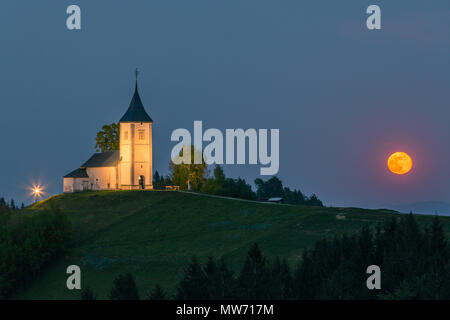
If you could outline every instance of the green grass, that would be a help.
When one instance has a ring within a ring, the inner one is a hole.
[[[203,261],[210,255],[224,258],[235,271],[240,267],[251,244],[257,242],[268,257],[280,256],[287,257],[292,264],[298,261],[303,248],[312,246],[319,238],[356,232],[365,224],[373,226],[379,221],[389,219],[395,212],[387,210],[370,210],[354,208],[327,208],[271,204],[244,201],[177,192],[151,191],[102,191],[57,195],[35,205],[29,210],[41,210],[54,203],[69,213],[74,229],[73,241],[66,255],[42,271],[38,278],[14,298],[23,299],[79,299],[80,291],[69,291],[66,287],[66,267],[72,264],[79,265],[82,271],[82,287],[91,286],[98,298],[106,298],[116,275],[130,271],[135,278],[142,297],[157,283],[170,292],[174,292],[175,286],[193,255]],[[431,216],[417,216],[418,222],[422,224],[431,222]],[[442,217],[446,232],[450,235],[450,218]],[[336,219],[337,214],[346,216],[345,220]]]

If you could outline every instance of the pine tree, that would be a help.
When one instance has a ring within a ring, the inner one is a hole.
[[[158,190],[162,190],[165,189],[166,184],[163,176],[160,176],[159,172],[156,170],[153,177],[153,183],[154,189]]]
[[[222,284],[221,275],[216,263],[213,257],[209,257],[207,262],[204,268],[204,272],[206,279],[206,283],[208,294],[209,299],[217,300],[222,298]]]
[[[150,293],[147,298],[149,300],[166,300],[166,295],[162,288],[157,284]]]
[[[268,293],[265,287],[269,279],[269,271],[266,267],[266,258],[262,254],[256,242],[251,248],[248,253],[246,260],[242,269],[238,280],[239,284],[239,289],[241,292],[241,298],[246,299],[264,299],[268,298]]]
[[[227,266],[224,259],[222,257],[219,262],[218,268],[219,268],[221,283],[221,299],[229,300],[232,299],[237,299],[237,284],[233,273]]]
[[[96,298],[91,288],[87,287],[81,291],[81,300],[96,300]]]
[[[110,300],[139,300],[139,295],[137,287],[133,277],[130,273],[125,274],[121,274],[115,278],[112,288],[109,295]]]
[[[185,269],[184,276],[179,285],[177,289],[176,300],[202,300],[209,299],[206,277],[197,259],[194,257],[191,262],[191,264]]]
[[[158,171],[156,170],[153,176],[153,183],[154,189],[158,190],[160,186],[160,181],[161,179]]]
[[[9,211],[9,209],[8,205],[5,200],[4,198],[0,198],[0,213],[3,212]]]
[[[304,249],[301,260],[297,267],[294,278],[294,298],[302,300],[309,300],[315,298],[314,289],[314,277],[313,279],[314,266],[309,254],[308,250]]]
[[[270,295],[270,299],[288,299],[292,298],[292,278],[288,264],[286,259],[280,260],[277,256],[274,261],[270,270],[270,278],[269,285]]]
[[[269,290],[269,295],[270,299],[276,299],[278,300],[282,298],[283,294],[283,287],[281,281],[281,263],[279,257],[276,257],[271,265],[270,271]]]
[[[437,215],[436,214],[433,218],[431,225],[430,232],[430,248],[433,253],[437,252],[441,254],[445,257],[447,256],[448,252],[447,242],[445,236],[442,226],[442,225]]]
[[[447,240],[438,216],[435,216],[431,224],[429,231],[429,250],[430,256],[428,256],[429,266],[427,271],[423,278],[423,288],[422,286],[423,295],[428,299],[450,299],[450,254]]]
[[[364,284],[367,278],[366,270],[368,266],[374,264],[375,254],[374,250],[373,237],[371,232],[368,226],[364,225],[360,232],[358,234],[356,239],[357,245],[354,249],[354,269],[353,276],[356,281],[352,282],[356,286],[353,294],[355,298],[362,299],[368,299],[373,298],[376,291],[372,291],[368,290],[363,286],[357,286],[357,283],[362,283]]]
[[[280,277],[282,285],[283,293],[283,299],[292,299],[293,297],[293,278],[291,272],[291,270],[287,261],[286,258],[283,258],[281,264],[281,272]]]

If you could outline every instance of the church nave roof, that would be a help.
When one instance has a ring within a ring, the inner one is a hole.
[[[64,178],[87,178],[89,177],[87,173],[85,168],[79,168],[75,170],[64,176]]]
[[[117,166],[118,163],[120,158],[120,152],[119,150],[115,150],[113,151],[109,151],[101,153],[96,153],[91,156],[81,167],[82,168],[95,167],[112,167]]]

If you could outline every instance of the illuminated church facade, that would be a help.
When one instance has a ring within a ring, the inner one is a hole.
[[[110,151],[94,154],[83,164],[78,168],[63,177],[63,192],[68,193],[89,190],[119,190],[152,189],[152,127],[153,121],[146,111],[140,98],[136,81],[135,91],[129,106],[125,113],[119,121],[120,131],[120,137],[119,150]]]

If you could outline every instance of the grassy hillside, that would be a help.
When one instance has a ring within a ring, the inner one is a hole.
[[[67,290],[65,269],[72,264],[80,265],[82,272],[82,286],[90,286],[99,298],[106,298],[115,276],[124,272],[130,272],[135,276],[142,297],[157,283],[171,291],[181,276],[184,268],[195,254],[202,262],[208,255],[221,256],[235,269],[241,265],[251,244],[257,242],[267,256],[286,256],[292,264],[298,260],[303,248],[311,246],[318,239],[344,233],[353,233],[366,224],[374,225],[378,221],[386,220],[397,213],[386,210],[369,210],[354,208],[327,208],[270,204],[178,192],[150,191],[104,191],[100,192],[87,192],[55,196],[34,206],[29,210],[38,210],[55,203],[70,214],[74,230],[74,238],[70,249],[66,255],[48,268],[25,290],[15,298],[34,299],[79,299],[80,292]],[[446,232],[450,234],[450,218],[442,217]],[[418,216],[418,223],[429,223],[431,216]],[[346,219],[336,219],[337,214],[344,215]]]

